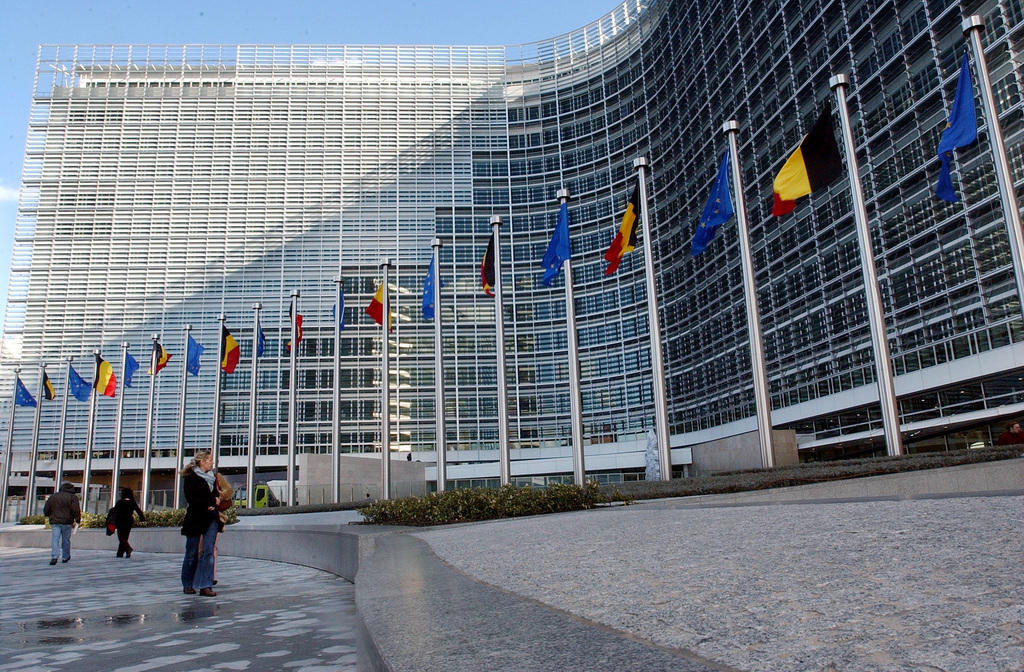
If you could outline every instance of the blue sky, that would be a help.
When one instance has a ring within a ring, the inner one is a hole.
[[[131,2],[100,0],[51,0],[47,2],[4,2],[3,25],[0,29],[0,89],[4,103],[0,108],[0,331],[5,308],[17,199],[38,44],[205,44],[264,43],[289,44],[511,44],[539,40],[571,31],[598,18],[619,4],[612,0],[513,0],[505,3],[464,0],[386,0],[382,2],[356,2],[352,0],[220,1]]]

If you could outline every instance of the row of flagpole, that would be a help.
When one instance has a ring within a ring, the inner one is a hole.
[[[738,121],[729,121],[722,126],[728,140],[728,147],[695,237],[692,254],[700,254],[714,235],[715,228],[733,215],[731,204],[722,203],[722,193],[727,199],[727,164],[731,165],[732,191],[735,202],[750,347],[756,412],[763,467],[773,466],[769,395],[746,216],[746,209],[737,147]],[[837,102],[859,247],[885,442],[889,455],[900,455],[904,453],[891,358],[869,227],[846,96],[849,79],[846,74],[832,76],[829,83]],[[981,40],[982,19],[975,14],[962,22],[962,30],[968,38],[978,73],[984,111],[991,144],[999,192],[1010,244],[1014,275],[1023,311],[1024,305],[1024,234]],[[936,151],[943,164],[936,196],[952,202],[958,201],[949,178],[949,163],[953,150],[973,143],[977,135],[977,123],[974,112],[974,96],[966,53],[963,58],[950,121]],[[788,160],[776,180],[776,200],[778,205],[780,180],[789,165]],[[807,195],[814,187],[805,184],[794,196]],[[833,134],[830,121],[827,134]],[[806,158],[800,157],[801,169]],[[814,134],[813,128],[804,141]]]
[[[737,142],[739,123],[731,120],[722,126],[729,146],[700,225],[712,222],[705,246],[717,226],[736,214],[750,346],[757,426],[763,467],[774,466],[769,395]],[[849,78],[838,74],[828,82],[837,102],[858,239],[887,452],[892,455],[903,454],[891,359],[846,96]],[[638,183],[617,236],[606,256],[610,263],[606,275],[614,271],[622,254],[632,250],[636,240],[635,215],[641,219],[648,312],[656,432],[661,479],[672,478],[667,405],[646,185],[647,158],[641,157],[633,161]],[[581,392],[567,208],[568,190],[559,190],[560,211],[556,230],[543,263],[545,270],[544,284],[548,286],[564,265],[570,387],[571,439],[574,483],[582,484],[585,478]],[[1018,293],[1024,298],[1024,237],[980,38],[982,19],[973,15],[961,25],[973,50],[996,168],[997,180],[1007,226]],[[481,271],[485,291],[494,295],[497,364],[499,477],[502,486],[511,481],[502,295],[500,231],[502,218],[496,215],[490,219],[491,238]],[[390,498],[390,298],[388,290],[390,259],[381,260],[381,286],[367,311],[381,326],[381,380],[382,498]],[[441,346],[439,256],[440,240],[435,238],[424,294],[424,314],[427,318],[427,285],[435,338],[435,414],[438,492],[446,488],[443,360]],[[340,405],[338,377],[340,332],[344,327],[344,298],[338,276],[335,318],[335,368],[332,496],[336,501],[339,495]],[[296,448],[297,347],[289,348],[289,406],[287,460],[287,504],[294,504],[294,467]],[[257,343],[260,338],[259,304],[254,304],[254,351],[251,383],[247,496],[251,507],[255,483]],[[968,110],[973,120],[973,97],[965,55],[950,125],[961,107]],[[148,497],[155,376],[151,379],[142,500]],[[82,491],[87,491],[94,430],[95,395],[91,396]],[[293,291],[290,304],[291,342],[296,345],[301,337],[301,317],[298,313],[299,291]],[[212,451],[216,461],[219,451],[220,366],[215,391]],[[182,460],[187,376],[183,370],[180,403],[178,465]],[[10,469],[14,409],[8,437],[2,489],[5,495]],[[974,137],[958,140],[944,149],[945,134],[938,151],[948,170],[948,152],[974,141]],[[115,444],[114,490],[117,486],[120,451],[120,401]],[[67,398],[65,394],[57,472],[60,480]],[[157,358],[162,349],[155,333],[150,371],[158,370]],[[715,195],[727,194],[730,171],[735,209]],[[220,316],[222,338],[217,360],[224,358],[224,315]],[[126,343],[121,345],[126,377],[129,358]],[[971,100],[961,101],[961,87],[965,84]],[[45,366],[41,367],[40,387],[45,379]],[[175,502],[177,506],[179,484],[176,476]],[[33,461],[38,438],[33,436]],[[99,352],[95,351],[99,381]],[[186,352],[190,340],[186,325]]]

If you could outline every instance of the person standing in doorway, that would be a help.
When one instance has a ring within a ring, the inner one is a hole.
[[[59,556],[64,563],[69,562],[71,546],[70,539],[73,526],[81,524],[81,511],[79,501],[73,484],[65,482],[61,485],[60,490],[49,497],[44,506],[44,515],[49,518],[51,529],[51,554],[50,565],[56,565]]]
[[[216,536],[219,530],[218,502],[212,454],[208,451],[200,451],[183,471],[183,490],[188,504],[180,533],[187,538],[181,573],[184,594],[194,594],[198,591],[200,595],[210,597],[217,596],[213,588],[213,552]]]
[[[120,497],[114,507],[116,528],[119,544],[117,552],[117,558],[125,557],[130,559],[133,549],[128,541],[134,522],[134,514],[138,514],[141,523],[145,521],[145,516],[138,504],[131,488],[122,488]]]

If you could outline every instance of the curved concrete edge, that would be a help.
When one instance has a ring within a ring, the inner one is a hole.
[[[475,580],[443,563],[423,540],[404,533],[378,537],[375,552],[361,568],[357,576],[356,607],[374,640],[384,669],[390,672],[417,672],[421,670],[486,670],[497,672],[550,669],[581,669],[601,671],[690,672],[732,671],[729,667],[703,658],[691,652],[661,647]]]

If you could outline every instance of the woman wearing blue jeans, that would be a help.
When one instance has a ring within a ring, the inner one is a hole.
[[[212,455],[207,451],[200,451],[183,471],[183,489],[188,505],[180,533],[187,538],[181,573],[184,594],[196,594],[198,588],[199,595],[211,597],[217,596],[213,589],[213,548],[219,529],[217,506],[219,499],[217,494]]]

